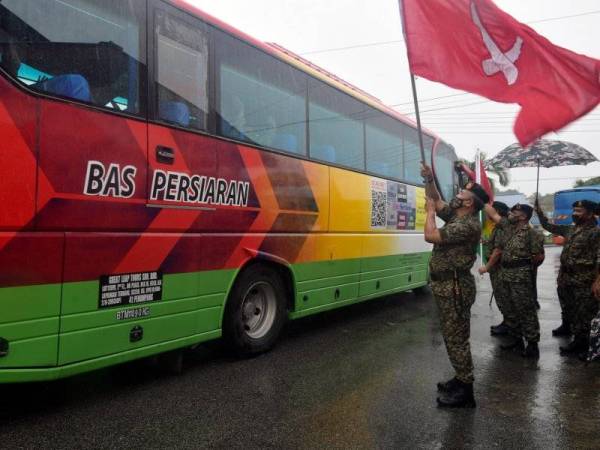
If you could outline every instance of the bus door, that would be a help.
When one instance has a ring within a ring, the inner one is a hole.
[[[154,58],[150,69],[151,85],[151,118],[149,126],[147,208],[155,213],[155,219],[147,229],[153,233],[146,237],[150,262],[163,276],[163,300],[186,312],[177,316],[177,326],[171,329],[179,335],[169,337],[174,338],[218,330],[223,295],[199,298],[201,293],[215,294],[213,287],[218,282],[213,278],[200,289],[200,271],[206,268],[205,248],[213,240],[201,232],[218,230],[220,224],[215,221],[216,207],[208,200],[207,191],[214,192],[217,175],[217,140],[207,135],[209,123],[209,34],[203,22],[160,1],[153,1],[151,15],[154,28],[151,32]]]

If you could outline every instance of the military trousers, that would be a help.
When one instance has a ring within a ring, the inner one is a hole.
[[[559,298],[563,300],[567,319],[571,325],[575,340],[588,340],[590,332],[591,324],[592,320],[598,312],[598,301],[594,297],[591,290],[591,286],[582,287],[570,285],[562,285],[558,287]]]
[[[563,322],[565,322],[570,323],[571,318],[573,317],[569,317],[570,313],[569,309],[568,311],[569,306],[565,302],[564,296],[563,295],[563,291],[560,286],[558,287],[557,288],[557,295],[558,297],[561,310],[561,318]]]
[[[502,284],[508,296],[509,307],[514,313],[514,325],[511,325],[512,333],[515,337],[523,337],[529,342],[539,342],[540,338],[540,328],[534,294],[534,284],[530,281],[514,281],[502,280]]]
[[[439,310],[440,324],[449,359],[456,373],[456,378],[465,383],[470,383],[474,382],[472,357],[469,343],[470,333],[470,324],[471,308],[475,300],[476,293],[474,276],[470,275],[459,277],[456,284],[454,280],[438,281],[432,281],[431,288]]]
[[[500,269],[497,269],[490,272],[490,279],[493,291],[494,298],[496,302],[497,306],[503,317],[503,322],[510,327],[515,327],[515,314],[511,307],[507,292],[504,285],[501,280],[500,273]]]

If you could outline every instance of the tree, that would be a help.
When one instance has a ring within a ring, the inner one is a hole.
[[[523,195],[521,192],[515,189],[508,189],[503,191],[496,189],[494,191],[495,195]]]
[[[539,195],[538,200],[544,212],[549,212],[554,211],[554,193],[550,193],[543,195]],[[529,196],[528,199],[531,205],[534,205],[536,197],[535,193]]]
[[[480,152],[480,158],[482,159],[487,175],[494,175],[501,186],[507,186],[510,181],[509,171],[505,168],[497,165],[490,164],[490,160],[487,160],[487,156],[485,152]],[[460,161],[468,166],[471,170],[475,171],[475,161],[469,161],[462,159]],[[493,191],[497,193],[496,183],[496,179],[489,177],[489,180]]]
[[[579,187],[595,185],[600,185],[600,177],[596,177],[586,180],[580,179],[576,180],[576,181],[573,187]]]

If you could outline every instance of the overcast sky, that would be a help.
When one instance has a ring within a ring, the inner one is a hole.
[[[275,42],[299,54],[377,97],[386,104],[406,113],[412,113],[412,98],[406,50],[403,40],[397,0],[187,0],[210,14],[263,41]],[[478,148],[492,156],[516,140],[512,132],[512,124],[519,107],[489,101],[467,106],[463,105],[484,101],[481,97],[465,93],[419,78],[417,85],[423,124],[455,147],[459,156],[471,160]],[[600,60],[600,0],[594,0],[496,0],[497,5],[520,21],[526,23],[555,44]],[[600,107],[556,134],[552,133],[545,137],[574,142],[589,150],[600,159]],[[547,193],[572,187],[575,179],[600,175],[600,161],[585,167],[581,166],[541,169],[540,193]],[[510,186],[528,194],[535,191],[535,169],[511,169],[512,180]]]

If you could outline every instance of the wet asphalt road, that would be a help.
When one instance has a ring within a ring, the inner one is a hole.
[[[290,323],[279,345],[270,353],[242,361],[226,354],[218,342],[203,346],[187,355],[184,373],[178,376],[165,374],[146,364],[102,370],[58,383],[0,388],[0,448],[207,448],[238,449],[265,448],[290,449],[321,448],[484,448],[600,448],[600,364],[585,365],[579,361],[558,356],[558,344],[565,341],[551,337],[551,329],[559,324],[560,313],[555,294],[555,274],[560,248],[550,248],[539,274],[541,340],[539,363],[499,350],[499,340],[489,336],[489,326],[499,321],[498,309],[489,307],[490,290],[488,278],[480,281],[478,300],[473,308],[471,340],[475,366],[477,408],[473,410],[444,410],[436,408],[435,382],[453,376],[438,327],[438,321],[431,296],[419,297],[406,293]]]

